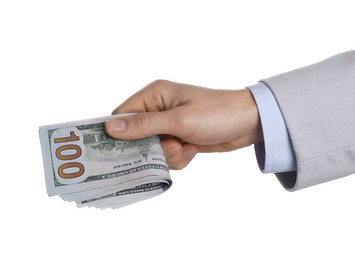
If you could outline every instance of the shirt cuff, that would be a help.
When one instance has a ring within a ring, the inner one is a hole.
[[[264,173],[268,173],[273,172],[278,173],[294,171],[296,170],[296,159],[292,145],[285,122],[276,100],[270,89],[263,83],[258,83],[258,84],[248,87],[252,94],[258,107],[262,128],[264,138],[264,142],[259,143],[254,146],[257,159],[260,170]]]

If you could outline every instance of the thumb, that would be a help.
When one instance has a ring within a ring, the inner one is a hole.
[[[172,134],[172,131],[174,128],[172,124],[173,122],[172,117],[170,111],[162,111],[160,112],[147,112],[139,113],[126,117],[110,119],[106,122],[105,128],[107,134],[114,138],[119,139],[128,140],[141,139],[150,136],[162,134]]]

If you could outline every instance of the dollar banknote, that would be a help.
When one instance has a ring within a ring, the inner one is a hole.
[[[114,115],[114,116],[43,126],[39,130],[47,193],[51,196],[59,195],[64,201],[75,201],[79,207],[87,206],[101,208],[119,208],[160,194],[169,189],[172,184],[168,166],[161,147],[159,137],[154,136],[132,141],[113,139],[105,133],[105,123],[109,118],[127,116],[125,115]]]

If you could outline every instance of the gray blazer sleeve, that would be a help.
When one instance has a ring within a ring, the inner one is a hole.
[[[321,62],[299,69],[262,80],[272,91],[284,117],[290,136],[295,153],[297,164],[297,171],[285,173],[276,173],[277,177],[287,190],[293,191],[349,175],[355,172],[355,50],[339,54]]]

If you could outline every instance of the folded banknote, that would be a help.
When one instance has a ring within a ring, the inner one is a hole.
[[[112,116],[52,125],[42,126],[39,130],[47,192],[49,196],[59,195],[63,200],[76,202],[79,207],[87,206],[101,208],[117,208],[159,195],[171,187],[172,182],[166,160],[158,136],[154,136],[132,141],[113,139],[105,133],[105,122],[111,118],[120,117],[128,115],[115,115]]]

